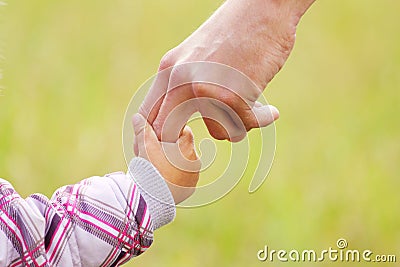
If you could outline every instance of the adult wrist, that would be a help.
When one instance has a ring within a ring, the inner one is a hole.
[[[277,8],[283,11],[282,13],[285,13],[299,20],[315,1],[316,0],[265,0],[265,2],[269,5]]]
[[[272,26],[272,30],[287,30],[287,26],[292,27],[297,25],[304,13],[308,10],[315,0],[228,0],[225,4],[233,8],[233,13],[240,14],[236,17],[239,19],[244,19],[258,22],[259,26],[263,27],[268,27],[270,32]]]

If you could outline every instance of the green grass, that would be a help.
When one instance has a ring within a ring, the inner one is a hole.
[[[199,209],[179,210],[176,222],[156,232],[156,241],[150,250],[127,266],[264,266],[256,258],[257,251],[267,245],[275,249],[324,249],[335,244],[339,237],[347,238],[351,249],[371,249],[376,253],[391,254],[400,252],[399,212],[400,162],[400,32],[398,26],[400,2],[392,1],[335,0],[317,2],[299,25],[296,46],[287,64],[265,92],[269,101],[280,108],[281,118],[277,124],[277,151],[274,165],[266,183],[256,194],[249,195],[246,190],[251,177],[247,175],[235,190],[219,202]],[[1,62],[5,77],[0,82],[6,89],[0,99],[0,176],[9,180],[24,197],[37,191],[50,196],[57,187],[94,175],[126,169],[121,142],[122,122],[126,106],[137,88],[154,73],[163,54],[181,41],[205,20],[221,1],[172,0],[168,1],[119,0],[115,1],[30,1],[12,0],[0,11],[1,53],[7,58]],[[274,263],[273,267],[292,265]],[[327,262],[317,266],[328,266]]]

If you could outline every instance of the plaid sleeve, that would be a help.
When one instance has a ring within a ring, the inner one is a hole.
[[[0,266],[119,266],[147,250],[153,241],[153,230],[171,221],[176,213],[172,205],[164,206],[146,204],[155,201],[149,199],[135,181],[130,173],[117,172],[101,177],[94,177],[86,179],[77,184],[65,186],[57,190],[51,199],[39,194],[32,195],[26,199],[22,199],[8,182],[0,179]],[[166,194],[169,200],[173,199],[167,192],[165,183],[156,170],[154,169],[145,170],[145,176],[157,176],[161,194]],[[142,165],[151,166],[151,164],[142,160],[137,160],[130,163],[137,168]]]

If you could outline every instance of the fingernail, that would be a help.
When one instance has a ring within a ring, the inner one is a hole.
[[[275,107],[274,106],[270,106],[270,111],[275,121],[276,120],[280,117],[280,115],[279,110]]]

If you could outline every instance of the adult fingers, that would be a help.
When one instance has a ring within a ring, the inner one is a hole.
[[[199,110],[210,133],[215,138],[221,140],[227,139],[233,141],[240,141],[245,137],[247,132],[251,127],[254,120],[254,116],[251,111],[254,102],[241,96],[232,90],[215,85],[203,84],[196,84],[194,87],[195,96],[205,100],[198,103]]]
[[[192,84],[187,84],[175,88],[169,89],[162,103],[159,111],[156,118],[153,123],[153,127],[160,141],[174,143],[178,140],[181,131],[192,114],[197,111],[197,107],[192,88]]]
[[[199,103],[200,111],[202,115],[208,130],[213,137],[219,140],[236,140],[245,136],[247,132],[246,128],[241,119],[232,108],[228,106],[224,103],[220,101],[214,99],[210,99],[200,98]]]
[[[168,88],[169,79],[171,72],[172,68],[166,68],[157,73],[157,75],[154,80],[142,104],[139,109],[139,113],[143,115],[147,119],[150,124],[152,124],[157,116],[158,113]]]

